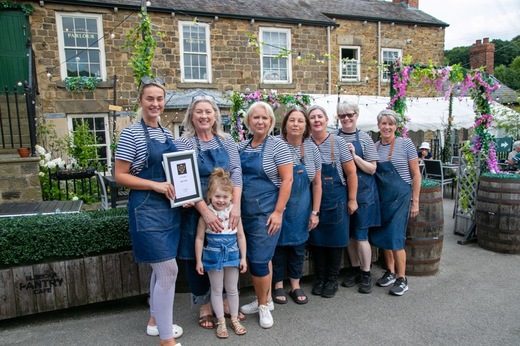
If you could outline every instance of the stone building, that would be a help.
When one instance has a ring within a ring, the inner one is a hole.
[[[173,95],[198,89],[219,93],[244,92],[275,89],[280,93],[333,94],[339,92],[368,95],[388,95],[389,65],[398,57],[411,56],[412,62],[442,65],[444,56],[444,29],[447,24],[421,11],[418,0],[379,1],[375,0],[252,0],[245,2],[229,0],[202,1],[152,0],[146,8],[155,31],[163,33],[163,38],[159,39],[153,66],[156,75],[164,77],[167,87]],[[23,19],[8,22],[12,31],[0,30],[0,38],[15,30],[26,39],[19,43],[23,53],[27,38],[32,51],[34,66],[21,54],[21,71],[9,70],[11,80],[0,80],[11,85],[30,77],[37,81],[39,93],[36,98],[36,115],[55,125],[59,135],[74,130],[74,118],[86,118],[99,139],[100,156],[110,162],[114,120],[116,132],[131,122],[137,92],[129,61],[129,50],[124,48],[126,35],[140,22],[139,12],[145,0],[94,0],[27,1],[9,0],[10,4],[32,4],[35,10]],[[92,76],[101,80],[94,91],[71,92],[66,89],[66,77]],[[178,135],[185,109],[167,109],[163,121]],[[430,96],[426,90],[413,90],[413,96]],[[21,9],[0,10],[1,17]],[[6,65],[0,63],[0,75],[7,76]]]

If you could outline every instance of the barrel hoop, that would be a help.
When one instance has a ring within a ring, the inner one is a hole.
[[[422,194],[420,197],[420,203],[433,204],[442,202],[442,197],[428,198],[422,198],[423,196]]]
[[[424,227],[433,226],[438,226],[442,227],[444,224],[444,219],[439,219],[441,220],[427,221],[428,222],[409,221],[408,226],[412,226],[424,228]]]
[[[477,198],[477,202],[487,202],[495,204],[498,202],[502,205],[520,205],[520,200],[506,200],[502,199],[492,198],[487,197],[478,195]]]
[[[492,215],[500,217],[500,216],[517,217],[520,215],[513,213],[503,213],[499,211],[496,212],[492,211],[476,209],[476,212],[477,214]]]
[[[416,244],[433,244],[442,243],[443,241],[443,235],[441,235],[437,237],[418,237],[414,238],[408,237],[406,239],[406,243],[411,245]]]

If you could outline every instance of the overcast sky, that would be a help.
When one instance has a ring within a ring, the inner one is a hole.
[[[520,34],[520,0],[419,0],[419,9],[450,25],[446,30],[445,35],[445,49],[450,49],[460,46],[469,46],[475,43],[476,39],[482,39],[488,36],[490,40],[496,39],[509,40]]]

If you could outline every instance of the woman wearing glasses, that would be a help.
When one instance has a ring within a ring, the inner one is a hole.
[[[419,169],[417,153],[413,142],[408,138],[396,137],[397,123],[397,114],[392,110],[387,109],[380,112],[377,117],[378,127],[380,131],[381,139],[376,144],[376,149],[379,155],[376,172],[376,179],[379,191],[381,214],[381,226],[371,229],[370,238],[372,244],[383,249],[386,263],[387,270],[376,283],[377,286],[386,287],[391,286],[389,293],[398,296],[402,295],[409,289],[405,274],[406,262],[405,241],[408,218],[417,216],[419,212],[419,198],[421,183],[421,174]]]
[[[175,196],[175,189],[166,179],[162,163],[162,154],[176,151],[183,148],[177,148],[173,141],[172,133],[160,125],[159,120],[164,110],[166,92],[163,79],[143,77],[138,97],[140,121],[129,126],[122,131],[115,156],[115,178],[118,183],[131,189],[128,207],[130,232],[135,260],[140,263],[150,263],[153,270],[150,285],[150,302],[151,316],[147,330],[148,335],[160,335],[160,345],[176,345],[175,338],[182,335],[182,329],[176,325],[172,327],[175,286],[178,270],[176,260],[180,234],[180,212],[178,208],[171,209],[170,202]]]
[[[274,322],[270,311],[275,308],[271,298],[272,268],[271,263],[280,234],[280,229],[285,208],[290,195],[293,178],[293,161],[287,145],[281,140],[270,135],[275,125],[275,118],[273,110],[270,105],[264,102],[256,102],[250,106],[245,116],[244,123],[252,135],[252,139],[240,142],[240,154],[243,177],[242,218],[247,244],[247,255],[251,276],[257,299],[251,303],[241,307],[241,311],[247,314],[258,313],[260,326],[264,328],[271,328]]]
[[[350,219],[350,240],[347,248],[351,266],[342,283],[343,287],[352,287],[359,283],[358,293],[370,293],[372,289],[372,280],[370,271],[371,263],[371,247],[368,241],[368,233],[369,227],[380,226],[380,220],[379,197],[374,175],[376,170],[378,157],[373,140],[366,133],[359,130],[356,126],[359,115],[359,109],[358,105],[342,102],[338,105],[337,113],[341,123],[341,129],[336,133],[347,142],[347,146],[354,159],[358,180],[357,202],[359,207]]]
[[[183,121],[184,133],[175,143],[181,143],[188,148],[196,151],[198,167],[202,190],[205,198],[208,178],[215,168],[221,168],[230,173],[230,177],[233,184],[233,207],[230,213],[229,225],[232,230],[238,226],[241,216],[242,174],[237,145],[229,134],[224,133],[221,128],[221,114],[214,98],[209,95],[201,95],[193,98],[191,103],[187,110]],[[199,324],[202,328],[211,329],[215,327],[210,299],[210,283],[207,274],[200,276],[196,270],[195,251],[195,238],[199,216],[203,217],[206,224],[213,232],[219,233],[224,229],[222,221],[209,208],[204,199],[192,206],[182,209],[182,226],[179,255],[179,259],[185,260],[187,277],[192,295],[193,303],[199,306]],[[226,300],[225,307],[229,312],[215,311],[217,317],[229,316],[230,312],[238,311],[238,297],[228,300],[232,306],[228,306]]]
[[[346,142],[341,137],[331,134],[327,131],[328,117],[324,108],[316,105],[307,109],[311,125],[311,138],[317,146],[321,155],[322,167],[321,173],[322,185],[322,196],[319,214],[320,221],[317,227],[311,231],[309,239],[314,261],[316,281],[311,293],[323,297],[330,298],[334,296],[338,289],[337,279],[339,274],[340,264],[344,250],[349,240],[349,227],[350,217],[358,208],[356,199],[358,183],[356,173],[356,167],[351,153],[348,149]]]

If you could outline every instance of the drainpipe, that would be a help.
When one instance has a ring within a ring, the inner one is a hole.
[[[377,35],[378,43],[378,50],[377,57],[378,55],[377,72],[377,79],[378,83],[377,89],[378,87],[377,94],[379,96],[381,96],[381,72],[380,68],[381,60],[381,23],[382,22],[378,21],[378,31]]]
[[[332,59],[330,58],[331,54],[331,28],[329,25],[327,28],[327,52],[329,57],[328,62],[328,73],[327,92],[330,96],[331,92],[331,72],[332,74],[331,67],[331,61]]]

